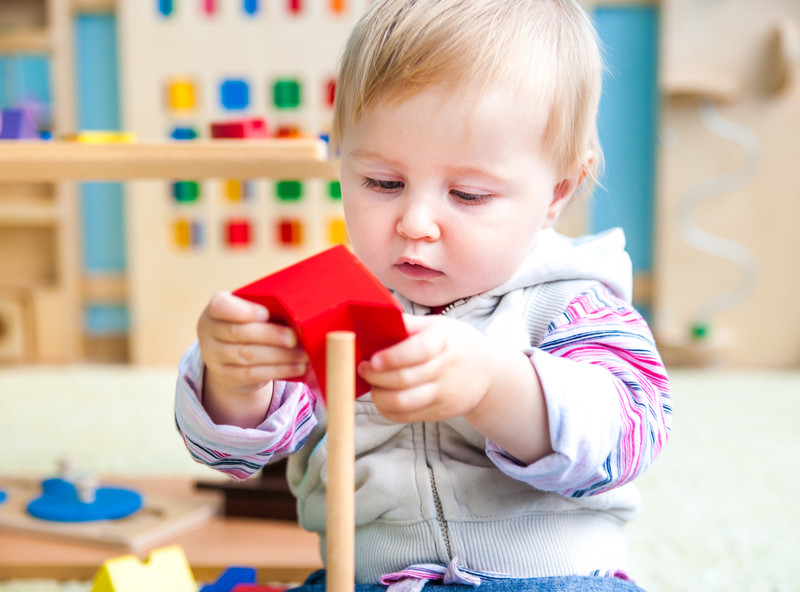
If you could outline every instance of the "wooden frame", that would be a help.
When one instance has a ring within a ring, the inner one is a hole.
[[[26,326],[26,343],[33,344],[34,350],[28,353],[28,361],[65,362],[82,359],[82,320],[78,282],[80,272],[78,207],[74,185],[54,178],[30,187],[14,183],[14,176],[8,170],[0,174],[0,229],[12,242],[15,235],[31,248],[21,249],[19,255],[32,261],[34,265],[47,261],[53,268],[34,281],[21,281],[19,277],[0,277],[0,287],[9,287],[24,291],[24,298],[31,303],[32,319]],[[18,29],[0,35],[0,50],[12,53],[44,52],[52,57],[51,81],[54,103],[52,113],[52,133],[59,135],[74,128],[73,66],[71,15],[67,0],[22,0],[5,6],[4,23],[18,25]],[[31,229],[43,239],[32,242]],[[48,199],[38,199],[43,191]],[[32,194],[35,198],[31,204],[27,200]]]

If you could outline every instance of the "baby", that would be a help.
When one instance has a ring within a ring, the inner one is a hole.
[[[629,579],[624,524],[635,515],[640,501],[630,483],[653,461],[668,438],[672,418],[668,379],[647,324],[630,304],[631,268],[620,230],[573,242],[551,228],[576,193],[589,191],[602,159],[595,126],[603,69],[595,33],[587,16],[573,0],[376,0],[351,34],[339,67],[332,142],[337,154],[345,216],[353,252],[404,306],[408,338],[359,364],[357,371],[372,387],[356,404],[356,581],[361,588],[419,589],[428,580],[539,590],[639,590]],[[323,406],[303,383],[285,380],[305,373],[308,361],[291,329],[271,322],[267,310],[223,292],[212,297],[198,323],[198,341],[182,360],[176,399],[177,424],[194,458],[241,479],[273,460],[290,455],[288,475],[303,528],[318,532],[325,556],[326,418]]]

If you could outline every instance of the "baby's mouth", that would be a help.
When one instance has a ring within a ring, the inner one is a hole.
[[[412,279],[419,280],[426,280],[435,278],[443,275],[443,272],[431,268],[416,262],[405,260],[400,260],[394,266],[404,275]]]

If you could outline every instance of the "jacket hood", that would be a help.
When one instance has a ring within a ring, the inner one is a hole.
[[[484,296],[500,297],[514,290],[553,281],[572,280],[593,280],[602,283],[617,296],[630,303],[632,295],[632,264],[629,256],[625,249],[625,237],[621,228],[613,228],[598,234],[589,235],[574,239],[562,235],[551,229],[546,229],[540,233],[534,246],[528,256],[515,274],[507,281],[495,288],[486,292]]]

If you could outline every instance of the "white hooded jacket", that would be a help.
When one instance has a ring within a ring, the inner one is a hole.
[[[453,304],[445,314],[472,324],[493,339],[515,346],[529,356],[545,392],[554,454],[524,467],[460,418],[436,422],[398,424],[381,417],[368,395],[356,400],[356,583],[376,583],[382,575],[419,563],[448,564],[456,558],[469,569],[527,577],[587,574],[627,568],[627,552],[623,524],[637,513],[639,501],[636,491],[615,474],[625,463],[623,440],[628,441],[626,405],[620,402],[621,383],[616,371],[594,363],[579,362],[544,350],[545,344],[575,352],[572,334],[592,330],[592,323],[575,325],[570,304],[585,293],[614,301],[613,309],[634,317],[636,347],[649,340],[644,357],[654,369],[656,388],[649,384],[631,389],[653,393],[643,416],[659,418],[643,441],[661,440],[669,430],[667,381],[647,327],[630,306],[631,268],[620,229],[574,242],[552,231],[544,231],[521,269],[500,287]],[[286,436],[293,410],[278,422],[282,409],[300,409],[298,400],[311,395],[298,383],[276,383],[271,412],[262,430],[242,430],[228,426],[214,426],[201,409],[202,361],[196,351],[187,353],[177,388],[176,421],[196,459],[214,464],[202,451],[211,449],[245,462],[293,453],[289,460],[288,481],[298,501],[299,521],[305,529],[318,532],[325,558],[325,487],[327,479],[326,415],[322,405],[316,405],[301,442]],[[427,314],[430,309],[398,297],[408,313]],[[286,450],[276,449],[276,442],[288,442]],[[608,335],[621,333],[616,325]],[[568,335],[567,346],[558,340]],[[658,453],[652,450],[645,464]]]

